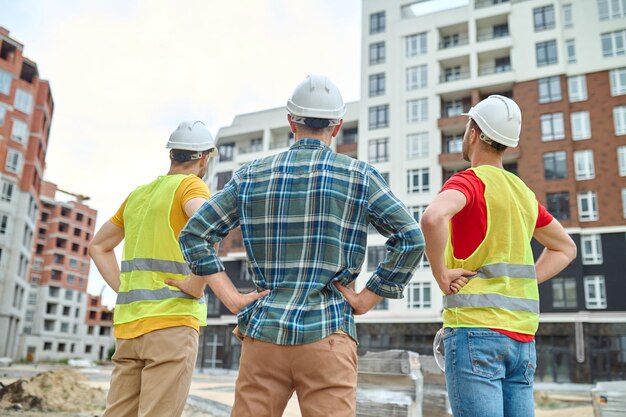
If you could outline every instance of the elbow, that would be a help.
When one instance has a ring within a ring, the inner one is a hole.
[[[570,241],[567,247],[564,251],[566,255],[568,258],[569,262],[572,262],[577,256],[577,247],[573,240],[570,239]]]

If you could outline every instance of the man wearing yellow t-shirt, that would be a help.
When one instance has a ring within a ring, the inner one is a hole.
[[[146,416],[179,417],[185,405],[197,356],[199,327],[206,324],[206,304],[204,299],[196,299],[164,283],[167,279],[182,280],[191,274],[178,245],[178,236],[188,219],[209,197],[208,187],[201,179],[206,173],[209,157],[215,153],[215,143],[209,131],[201,121],[181,123],[171,135],[167,145],[170,150],[171,167],[167,175],[158,177],[155,181],[139,187],[128,196],[115,215],[101,227],[89,246],[89,253],[106,282],[118,293],[114,317],[114,334],[116,338],[116,350],[112,359],[115,364],[104,417],[142,417]],[[121,271],[113,249],[125,239]]]

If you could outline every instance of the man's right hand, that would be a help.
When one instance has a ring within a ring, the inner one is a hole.
[[[204,290],[206,286],[206,282],[204,278],[195,275],[191,275],[182,281],[178,281],[170,279],[165,280],[166,284],[177,288],[183,292],[195,298],[202,298],[204,294]]]
[[[270,294],[270,290],[265,290],[260,292],[255,291],[245,294],[239,294],[239,296],[234,299],[232,305],[227,305],[227,307],[232,314],[237,314],[244,308],[253,302]]]
[[[440,288],[446,295],[455,294],[468,283],[470,278],[477,274],[475,271],[466,270],[462,268],[457,268],[453,269],[444,269],[439,277],[435,277]]]

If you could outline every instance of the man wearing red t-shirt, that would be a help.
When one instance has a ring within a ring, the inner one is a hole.
[[[463,139],[463,158],[471,163],[471,168],[450,178],[422,216],[422,228],[426,243],[426,251],[434,277],[445,295],[443,312],[446,382],[454,416],[526,417],[535,415],[532,388],[536,361],[534,334],[538,326],[539,310],[538,284],[548,280],[565,268],[576,257],[576,246],[560,224],[537,201],[533,193],[519,178],[503,169],[502,156],[507,147],[517,147],[521,126],[521,112],[516,103],[507,97],[492,95],[468,111],[469,119]],[[533,237],[545,247],[538,261],[534,261],[530,243]]]

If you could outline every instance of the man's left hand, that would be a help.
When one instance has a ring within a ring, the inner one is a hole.
[[[342,294],[352,308],[355,315],[361,315],[366,313],[373,308],[376,304],[382,300],[382,297],[376,294],[367,288],[359,293],[355,292],[351,287],[347,287],[338,282],[334,282],[333,284]]]

